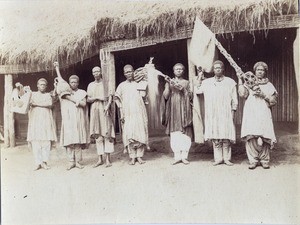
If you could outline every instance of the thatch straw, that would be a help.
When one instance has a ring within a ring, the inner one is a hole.
[[[21,64],[48,63],[58,59],[64,63],[70,63],[82,60],[98,51],[101,43],[117,39],[143,37],[150,35],[154,35],[158,37],[165,37],[176,32],[179,28],[192,27],[196,15],[200,17],[215,33],[221,33],[226,30],[238,31],[242,28],[252,30],[263,27],[267,31],[271,17],[278,15],[296,14],[298,10],[298,0],[187,0],[136,1],[132,0],[112,1],[87,0],[63,1],[56,0],[33,1],[0,1],[0,10],[1,15],[0,26],[0,56],[1,64]]]

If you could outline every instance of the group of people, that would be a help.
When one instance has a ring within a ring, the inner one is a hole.
[[[238,105],[237,90],[240,97],[245,98],[241,130],[241,138],[245,140],[246,150],[249,162],[249,169],[255,169],[259,164],[265,169],[269,169],[270,151],[276,141],[272,119],[271,109],[270,108],[276,104],[278,95],[276,89],[266,76],[268,71],[268,67],[266,63],[262,62],[256,62],[253,68],[254,72],[249,71],[244,74],[237,74],[238,80],[238,88],[236,88],[236,82],[231,78],[224,76],[224,63],[216,60],[213,64],[213,69],[215,76],[202,81],[203,77],[200,71],[195,89],[196,94],[204,94],[205,108],[205,130],[204,134],[205,140],[211,140],[213,144],[214,156],[214,161],[213,165],[217,165],[224,163],[229,166],[234,165],[231,161],[231,143],[235,143],[236,137],[234,122],[235,113]]]
[[[38,91],[31,94],[27,141],[32,145],[36,165],[35,170],[42,168],[49,169],[48,161],[52,142],[57,140],[55,124],[52,113],[52,107],[54,102],[59,99],[61,107],[62,122],[60,138],[61,145],[66,148],[69,163],[66,170],[76,167],[82,169],[82,149],[87,148],[91,137],[95,140],[98,158],[93,167],[97,167],[105,163],[107,168],[112,165],[110,154],[114,152],[115,133],[111,108],[114,102],[119,109],[124,150],[128,153],[130,158],[129,165],[135,165],[136,161],[140,164],[146,163],[143,159],[145,150],[149,148],[148,137],[148,121],[144,95],[139,91],[138,84],[134,78],[134,68],[130,65],[125,65],[123,69],[126,80],[118,85],[115,93],[108,91],[104,84],[100,66],[96,66],[91,70],[95,80],[88,85],[87,91],[78,88],[79,82],[79,77],[75,75],[70,76],[67,88],[61,89],[58,82],[51,93],[46,92],[47,80],[43,78],[39,79],[37,83]],[[268,66],[263,62],[259,62],[254,65],[254,74],[250,71],[242,75],[238,74],[238,88],[234,80],[224,75],[224,63],[216,60],[213,65],[214,76],[205,80],[202,71],[198,71],[193,88],[188,80],[183,78],[185,67],[180,62],[173,66],[174,78],[167,77],[161,101],[161,123],[166,126],[166,132],[170,137],[170,145],[174,155],[173,165],[180,163],[189,164],[188,156],[192,141],[193,131],[193,107],[192,102],[193,94],[204,94],[205,108],[205,129],[204,134],[205,140],[212,140],[214,153],[214,166],[224,163],[229,166],[234,165],[231,161],[231,143],[235,142],[236,138],[234,118],[238,103],[238,94],[246,99],[245,104],[241,132],[241,136],[246,142],[246,151],[250,164],[248,169],[255,169],[260,163],[264,169],[269,168],[270,155],[269,151],[276,141],[270,107],[276,104],[277,93],[274,87],[266,77]],[[254,76],[256,83],[255,87],[247,85],[245,80],[246,76]],[[56,61],[54,64],[58,77],[61,77],[59,65]],[[86,104],[90,104],[90,119],[88,115],[88,108]]]

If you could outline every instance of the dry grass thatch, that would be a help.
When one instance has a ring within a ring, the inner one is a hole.
[[[217,33],[226,30],[254,29],[261,27],[267,29],[271,18],[278,15],[296,14],[298,10],[298,0],[184,0],[121,0],[117,1],[109,0],[70,0],[14,1],[0,1],[0,8],[1,17],[0,22],[0,56],[1,64],[37,64],[48,63],[58,59],[62,62],[69,63],[82,60],[98,50],[101,43],[109,40],[140,37],[151,35],[163,37],[175,32],[179,27],[192,27],[196,14]]]

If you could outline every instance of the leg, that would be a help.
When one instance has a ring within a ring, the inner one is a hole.
[[[181,152],[181,158],[182,162],[186,165],[189,164],[188,157],[189,150],[191,146],[191,138],[188,136],[184,134],[181,134],[182,140],[182,146],[181,146],[183,150]]]
[[[252,139],[247,140],[245,145],[246,149],[247,156],[250,164],[249,167],[249,169],[255,169],[257,167],[259,160],[258,154],[259,154],[258,150],[256,150],[260,147],[257,144],[256,138],[252,138]]]
[[[222,146],[223,153],[224,163],[229,166],[231,166],[234,164],[231,161],[231,149],[230,140],[226,139],[224,139],[223,142],[223,148]]]
[[[43,162],[41,166],[43,166],[41,167],[47,170],[51,168],[47,165],[48,160],[49,160],[51,145],[51,141],[43,141],[42,144],[42,160]]]
[[[82,169],[85,167],[80,164],[80,163],[82,160],[82,152],[81,145],[77,144],[79,145],[75,145],[75,150],[74,148],[75,156],[75,166],[80,169]]]
[[[214,139],[212,140],[213,144],[214,157],[214,161],[213,165],[215,166],[221,164],[223,161],[222,146],[222,142],[218,139]]]
[[[96,146],[98,157],[98,161],[92,166],[95,168],[103,164],[102,156],[104,153],[104,140],[102,136],[100,136],[94,140],[96,140]]]
[[[131,143],[127,146],[127,147],[129,155],[129,156],[131,160],[129,163],[129,165],[135,165],[136,160],[137,156],[137,150],[133,147]]]
[[[259,154],[259,158],[261,162],[262,166],[264,169],[268,169],[270,168],[269,164],[270,158],[270,147],[271,147],[268,143],[264,142],[263,141],[262,149],[260,153]]]
[[[141,146],[137,148],[137,160],[140,164],[144,164],[145,162],[142,158],[144,154],[145,148],[146,147],[144,144],[142,145]]]
[[[111,153],[114,152],[114,145],[113,140],[108,139],[110,138],[105,138],[104,140],[105,146],[106,162],[106,167],[110,167],[112,166],[110,156]]]
[[[181,160],[185,165],[189,164],[189,161],[187,160],[188,156],[188,151],[182,151],[181,154]]]
[[[67,170],[69,170],[75,167],[75,155],[74,146],[72,145],[66,147],[67,154],[69,161],[69,167],[68,165]]]
[[[31,142],[32,150],[34,155],[35,163],[36,165],[34,170],[38,170],[41,169],[42,160],[41,153],[41,146],[39,141],[33,141]]]
[[[174,163],[173,161],[172,165],[175,165],[181,162],[181,152],[180,147],[179,132],[171,132],[170,137],[170,145],[172,150],[174,154]]]

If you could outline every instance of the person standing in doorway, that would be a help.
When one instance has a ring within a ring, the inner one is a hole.
[[[112,100],[112,95],[106,96],[105,90],[100,67],[97,66],[92,69],[92,73],[94,77],[95,81],[89,84],[87,90],[87,102],[91,103],[90,112],[90,137],[95,139],[96,143],[96,147],[98,156],[98,160],[93,167],[97,167],[103,164],[103,159],[102,157],[105,153],[106,157],[106,167],[110,167],[112,165],[111,162],[110,155],[114,150],[114,145],[115,133],[113,124],[112,119],[111,111],[110,111]]]
[[[120,111],[121,119],[123,126],[122,132],[123,136],[123,140],[124,148],[128,151],[130,159],[129,165],[134,165],[137,160],[141,164],[146,163],[142,158],[144,154],[145,149],[148,145],[148,121],[146,109],[143,99],[142,95],[139,93],[137,84],[134,80],[134,68],[130,65],[125,65],[123,69],[126,80],[118,85],[115,94],[115,100],[118,107]]]

